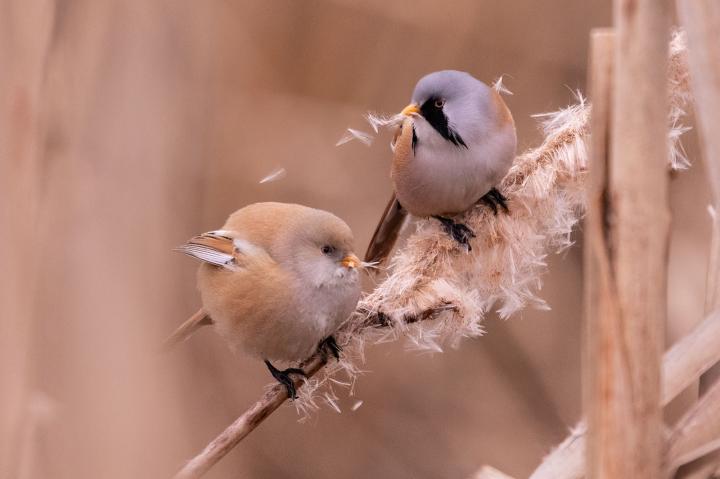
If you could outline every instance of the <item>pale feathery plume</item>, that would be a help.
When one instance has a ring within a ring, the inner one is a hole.
[[[511,96],[515,94],[507,88],[503,83],[504,77],[506,75],[502,75],[499,77],[493,82],[492,87],[494,90],[500,94]]]
[[[681,30],[677,30],[673,33],[669,48],[668,75],[668,92],[669,114],[668,120],[669,130],[668,134],[669,162],[673,170],[683,170],[688,168],[690,163],[680,140],[681,136],[691,129],[680,122],[687,115],[686,111],[692,101],[692,96],[690,88],[690,81],[687,63],[687,40],[685,32]]]
[[[401,125],[405,118],[402,114],[396,114],[391,116],[379,115],[375,113],[368,112],[365,117],[367,121],[376,133],[379,133],[379,128],[390,127],[396,127]]]
[[[374,139],[374,138],[371,134],[358,130],[351,128],[347,128],[345,133],[338,141],[334,146],[340,146],[354,140],[358,140],[367,146],[371,145]]]
[[[287,173],[285,169],[281,167],[275,169],[269,174],[262,178],[259,182],[259,184],[262,184],[277,181],[285,177]]]

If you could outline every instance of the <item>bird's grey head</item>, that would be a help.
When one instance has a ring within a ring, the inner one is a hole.
[[[469,148],[471,137],[477,137],[488,124],[488,114],[492,113],[491,97],[492,91],[488,86],[467,73],[453,70],[444,70],[428,74],[419,80],[412,95],[412,103],[402,111],[407,115],[417,115],[423,118],[445,140],[460,148]]]

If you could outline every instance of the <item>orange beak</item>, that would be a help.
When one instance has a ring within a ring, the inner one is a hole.
[[[351,269],[356,268],[360,265],[360,261],[358,257],[355,255],[351,253],[344,257],[340,262],[341,265],[347,268]]]
[[[401,112],[402,115],[407,116],[411,116],[419,113],[420,111],[418,105],[413,103],[406,106]]]

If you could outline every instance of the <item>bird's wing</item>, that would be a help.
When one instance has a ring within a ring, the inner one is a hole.
[[[272,260],[264,249],[245,240],[233,237],[230,232],[219,230],[205,233],[192,238],[186,243],[175,250],[196,258],[207,263],[219,266],[234,271],[245,268],[250,262],[258,260]]]
[[[400,231],[408,214],[406,210],[402,207],[396,197],[395,193],[393,193],[369,244],[365,257],[365,262],[376,262],[381,265],[390,253],[398,237]]]
[[[221,230],[204,233],[193,238],[175,250],[196,258],[204,262],[233,271],[246,271],[255,267],[276,266],[277,264],[264,249],[243,239],[236,238],[233,232]],[[213,320],[202,308],[176,329],[164,342],[162,349],[166,352],[187,339],[199,329],[204,326],[213,324]]]

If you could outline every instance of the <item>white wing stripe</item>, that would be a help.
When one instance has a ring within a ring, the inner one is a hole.
[[[206,246],[194,244],[187,244],[176,249],[188,255],[209,263],[216,265],[221,266],[233,271],[237,269],[237,266],[235,265],[233,256],[219,251],[215,249]]]

